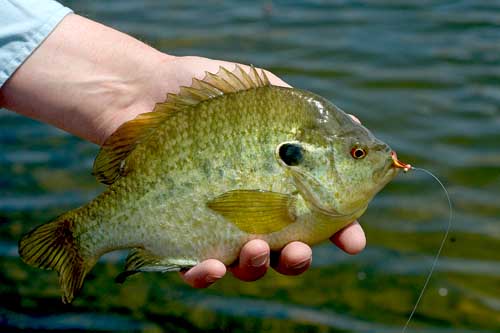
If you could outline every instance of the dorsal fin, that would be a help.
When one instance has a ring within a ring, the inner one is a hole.
[[[152,112],[140,114],[134,119],[123,124],[106,140],[94,162],[93,173],[100,182],[109,185],[125,174],[126,159],[138,144],[147,140],[155,131],[173,112],[180,111],[186,108],[195,106],[201,102],[227,94],[271,85],[269,80],[264,70],[258,72],[252,65],[248,74],[240,66],[236,64],[236,68],[232,73],[221,66],[217,74],[206,72],[205,78],[201,80],[193,78],[191,87],[181,87],[178,94],[168,94],[165,102],[157,104]]]

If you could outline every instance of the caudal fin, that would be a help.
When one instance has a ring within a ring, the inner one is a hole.
[[[44,269],[55,270],[59,273],[59,283],[63,292],[62,301],[69,304],[78,290],[81,289],[85,277],[95,263],[92,259],[85,260],[75,245],[75,241],[72,230],[73,222],[69,219],[65,219],[64,215],[54,221],[40,226],[23,236],[19,242],[19,253],[23,261],[30,265]]]

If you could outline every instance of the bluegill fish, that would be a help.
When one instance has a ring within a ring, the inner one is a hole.
[[[169,94],[165,102],[157,104],[152,112],[142,114],[121,126],[103,145],[94,165],[94,173],[99,181],[109,186],[103,193],[86,205],[59,216],[56,220],[40,226],[24,236],[18,245],[21,258],[30,265],[58,271],[64,302],[71,302],[76,292],[82,287],[85,276],[104,253],[120,249],[132,249],[125,265],[124,276],[137,272],[159,272],[176,271],[191,267],[206,259],[215,258],[229,265],[236,259],[242,246],[250,240],[258,238],[268,242],[272,250],[278,250],[288,243],[297,240],[313,245],[324,240],[363,214],[374,195],[393,179],[404,164],[398,164],[389,146],[376,138],[369,131],[327,100],[308,91],[271,85],[265,73],[252,68],[248,73],[238,66],[233,73],[221,67],[218,74],[207,73],[203,80],[193,79],[192,87],[182,87],[178,94]]]

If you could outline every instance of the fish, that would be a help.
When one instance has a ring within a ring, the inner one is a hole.
[[[238,65],[232,72],[222,66],[217,73],[209,73],[202,79],[193,78],[191,86],[181,87],[177,94],[168,94],[165,101],[157,104],[151,112],[141,114],[120,126],[103,144],[94,162],[93,173],[107,188],[89,203],[61,215],[51,222],[41,225],[22,237],[19,242],[19,254],[24,262],[32,266],[58,271],[63,303],[70,303],[82,287],[85,277],[103,254],[116,250],[130,249],[121,278],[140,272],[167,272],[188,269],[209,258],[216,258],[228,266],[236,260],[243,245],[254,238],[267,241],[272,250],[279,250],[292,241],[300,241],[313,245],[323,241],[362,215],[373,197],[403,169],[410,166],[399,161],[391,148],[376,137],[366,128],[325,98],[301,89],[271,85],[265,71],[251,67],[248,72]]]

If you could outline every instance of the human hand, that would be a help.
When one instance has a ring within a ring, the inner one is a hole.
[[[237,278],[244,281],[254,281],[264,276],[270,265],[279,273],[287,275],[297,275],[306,271],[310,266],[312,259],[312,250],[307,244],[295,241],[288,244],[278,253],[271,253],[268,244],[262,240],[252,240],[244,245],[240,253],[239,261],[227,268],[223,263],[215,259],[209,259],[204,261],[187,271],[181,273],[183,280],[190,285],[196,288],[204,288],[209,286],[224,276],[228,269]],[[333,235],[330,240],[341,249],[350,254],[356,254],[360,252],[364,249],[366,242],[365,236],[363,230],[358,222],[354,222]]]

